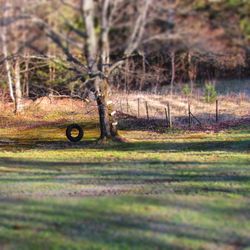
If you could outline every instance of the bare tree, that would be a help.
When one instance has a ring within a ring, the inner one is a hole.
[[[170,87],[171,99],[173,95],[174,84],[175,80],[176,69],[175,64],[175,52],[173,48],[170,53],[171,61],[171,80]]]
[[[15,78],[15,113],[17,113],[21,112],[23,108],[22,99],[22,91],[21,82],[20,65],[20,57],[19,59],[18,55],[15,61],[15,68],[14,72]]]
[[[11,65],[9,61],[7,59],[9,55],[7,41],[7,29],[3,22],[1,33],[2,46],[3,54],[6,60],[5,61],[6,73],[7,71],[8,84],[10,96],[13,102],[15,102],[15,99],[13,87],[13,80],[11,70]],[[4,21],[7,17],[8,18],[10,10],[11,10],[11,2],[3,2],[2,8],[1,9],[3,13],[2,12],[3,19]]]
[[[77,12],[77,15],[82,15],[84,26],[83,30],[73,27],[67,19],[65,22],[74,31],[73,33],[78,35],[78,40],[60,33],[48,24],[46,20],[36,15],[30,15],[33,21],[41,26],[47,35],[62,51],[67,59],[68,67],[75,75],[75,79],[80,79],[84,86],[88,86],[94,92],[99,112],[100,128],[100,141],[111,138],[117,138],[118,135],[116,126],[117,124],[116,120],[112,117],[114,113],[108,103],[109,87],[109,80],[114,70],[122,66],[127,59],[132,56],[133,52],[137,50],[142,40],[147,21],[147,17],[151,0],[141,0],[135,3],[125,0],[101,0],[97,1],[91,0],[73,1],[60,1],[56,3],[68,7]],[[135,23],[134,27],[127,23],[130,29],[126,44],[122,44],[123,51],[120,56],[111,62],[112,41],[111,30],[126,16],[123,7],[131,3],[134,16]],[[76,48],[83,49],[83,58],[86,57],[86,64],[76,56],[74,52]],[[100,31],[97,32],[98,27],[100,27]],[[78,42],[80,37],[82,42]],[[98,24],[95,23],[98,19]],[[120,14],[122,10],[123,15]]]
[[[110,29],[112,25],[112,17],[115,13],[113,12],[119,11],[116,1],[108,0],[103,1],[101,24],[101,32],[99,40],[94,35],[94,4],[93,0],[85,0],[84,9],[86,25],[86,29],[89,39],[87,43],[88,45],[88,52],[93,54],[89,57],[88,64],[89,68],[93,64],[92,60],[98,57],[98,55],[95,51],[97,47],[97,41],[100,40],[101,44],[99,53],[101,56],[100,60],[101,66],[101,71],[99,75],[95,80],[95,85],[96,97],[99,110],[100,123],[101,127],[101,139],[107,138],[117,135],[116,123],[110,121],[108,111],[107,103],[109,83],[108,83],[110,75],[114,69],[120,66],[124,63],[124,59],[117,62],[112,65],[110,63],[110,39],[109,35]],[[141,42],[147,20],[146,20],[151,0],[144,0],[139,14],[134,27],[128,40],[127,46],[124,50],[123,55],[124,58],[129,58],[135,50],[137,50]],[[98,64],[97,60],[94,64]],[[98,68],[94,68],[95,71]]]
[[[22,98],[22,94],[21,63],[21,54],[23,45],[25,38],[23,33],[25,25],[25,20],[21,16],[22,8],[25,6],[25,0],[21,1],[24,5],[22,7],[19,2],[18,6],[14,1],[10,0],[11,1],[4,1],[1,9],[3,13],[1,22],[1,26],[2,30],[1,34],[4,59],[8,81],[10,96],[15,105],[14,113],[18,113],[23,110]]]

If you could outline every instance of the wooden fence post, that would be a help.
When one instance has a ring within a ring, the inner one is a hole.
[[[164,108],[166,120],[167,124],[167,127],[169,127],[169,121],[167,108],[166,107]]]
[[[216,123],[218,123],[219,119],[219,103],[217,99],[216,101]]]
[[[189,128],[191,128],[191,121],[192,123],[191,116],[191,107],[189,102],[188,104],[188,108],[189,122]]]
[[[168,112],[168,114],[169,128],[172,128],[172,122],[171,109],[169,101],[167,104]]]
[[[149,111],[148,102],[146,100],[145,104],[146,110],[147,118],[149,121]]]

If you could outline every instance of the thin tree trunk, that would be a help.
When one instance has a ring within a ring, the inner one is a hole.
[[[56,71],[55,66],[50,62],[52,62],[51,57],[54,57],[55,55],[55,49],[54,45],[50,43],[50,39],[48,39],[48,54],[49,62],[48,60],[49,68],[49,80],[50,94],[53,95],[53,83],[55,80]],[[50,16],[48,21],[50,26],[55,28],[56,26],[54,21],[53,23],[53,18],[51,17]]]
[[[10,96],[13,102],[15,102],[15,99],[13,87],[13,80],[11,72],[11,67],[10,63],[8,59],[8,55],[7,38],[7,31],[5,25],[4,27],[3,25],[1,34],[2,44],[3,54],[5,58],[5,64],[7,75],[8,80],[8,84]],[[4,18],[8,16],[8,10],[11,8],[10,3],[5,3],[4,7],[3,5],[4,12],[3,17],[4,15]]]
[[[7,75],[8,80],[8,84],[10,96],[13,102],[15,102],[15,99],[13,87],[13,80],[11,72],[11,66],[9,60],[7,59],[8,57],[8,53],[7,46],[5,42],[3,42],[3,52],[4,56],[6,59],[5,64]]]
[[[196,66],[192,61],[192,53],[190,52],[188,52],[188,72],[190,83],[191,94],[193,93],[194,83],[194,81],[196,77]]]
[[[23,92],[24,94],[28,99],[29,95],[29,67],[30,61],[29,56],[29,52],[25,51],[27,52],[25,53],[27,57],[27,59],[25,61],[25,71],[24,75],[23,88]]]
[[[175,51],[172,51],[171,54],[171,91],[170,89],[171,95],[171,99],[173,95],[174,82],[175,80]]]
[[[50,90],[50,94],[53,95],[53,83],[55,80],[55,76],[56,72],[55,68],[51,63],[50,61],[49,63],[49,82]],[[51,54],[49,51],[49,56],[50,58]]]
[[[129,59],[126,59],[125,64],[125,86],[124,90],[128,95],[129,89],[129,85],[128,87],[129,83],[129,69],[130,71],[129,63]]]
[[[15,98],[15,113],[17,113],[21,112],[23,108],[22,101],[22,95],[21,84],[20,67],[20,62],[19,58],[17,58],[15,64]]]
[[[145,55],[143,52],[142,59],[142,76],[140,82],[140,89],[139,87],[140,91],[143,89],[145,82],[146,67],[145,56]]]

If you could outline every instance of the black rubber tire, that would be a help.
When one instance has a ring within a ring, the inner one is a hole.
[[[66,137],[67,137],[69,141],[73,142],[77,142],[81,141],[82,137],[83,139],[84,133],[84,132],[81,126],[77,124],[72,124],[68,126],[66,130]],[[73,137],[72,134],[72,130],[78,130],[79,134],[78,133],[77,137]]]

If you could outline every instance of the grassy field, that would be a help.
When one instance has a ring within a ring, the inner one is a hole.
[[[246,127],[218,133],[199,133],[171,132],[162,134],[144,131],[123,131],[122,133],[130,142],[121,144],[97,145],[93,142],[97,135],[97,127],[92,123],[85,123],[86,140],[78,144],[67,143],[64,135],[65,125],[53,123],[48,125],[29,126],[21,129],[17,126],[1,126],[0,133],[0,250],[16,249],[185,249],[250,249],[250,129]],[[33,124],[30,120],[26,124]]]

